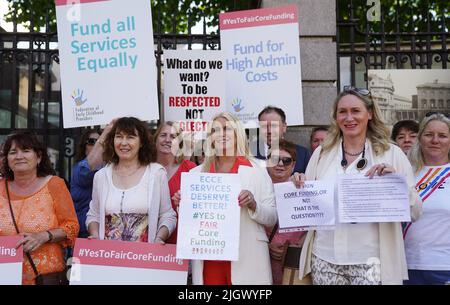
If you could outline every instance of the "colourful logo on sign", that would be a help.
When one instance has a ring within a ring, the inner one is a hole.
[[[72,91],[71,97],[73,100],[76,106],[80,106],[84,104],[87,100],[87,98],[83,99],[83,95],[84,91],[79,89]]]
[[[235,98],[232,103],[233,104],[231,104],[235,112],[240,112],[245,107],[241,106],[242,100],[238,98]]]

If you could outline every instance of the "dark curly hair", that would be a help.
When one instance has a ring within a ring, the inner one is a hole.
[[[141,146],[138,153],[138,160],[141,165],[147,165],[153,162],[156,162],[156,149],[153,138],[145,122],[141,121],[134,117],[122,117],[115,122],[111,130],[104,141],[104,147],[103,160],[109,163],[118,164],[119,160],[118,156],[114,148],[114,139],[116,134],[122,132],[139,136]]]
[[[90,135],[94,133],[101,135],[101,131],[102,130],[98,129],[87,128],[83,133],[77,146],[77,150],[75,158],[75,162],[78,162],[86,158],[86,151],[87,139],[88,141]]]
[[[37,155],[41,160],[36,169],[38,177],[45,177],[49,175],[56,175],[55,171],[52,167],[49,157],[48,157],[46,145],[39,141],[36,135],[30,132],[19,131],[12,134],[8,136],[3,146],[2,153],[1,153],[4,157],[2,161],[2,165],[0,171],[3,177],[9,180],[14,180],[14,173],[9,166],[7,157],[13,143],[21,149],[32,149]]]

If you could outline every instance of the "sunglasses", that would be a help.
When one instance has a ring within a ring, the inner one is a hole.
[[[371,96],[371,94],[370,90],[363,88],[358,88],[351,86],[344,86],[343,91],[346,92],[352,93],[357,95],[366,96]]]
[[[425,117],[430,117],[432,115],[439,114],[443,115],[448,118],[450,119],[450,113],[445,113],[434,111],[430,111],[432,112],[427,112],[425,115]]]
[[[288,166],[292,164],[294,160],[292,159],[294,158],[286,157],[281,158],[277,156],[270,156],[270,159],[272,163],[277,165],[281,162],[280,161],[282,162],[282,166]]]
[[[96,138],[88,138],[86,142],[87,145],[96,145],[94,144],[98,141],[97,140]]]

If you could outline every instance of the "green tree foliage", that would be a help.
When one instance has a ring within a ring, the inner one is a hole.
[[[448,32],[450,24],[450,1],[446,0],[381,0],[377,1],[357,0],[352,1],[346,0],[338,0],[339,12],[338,18],[344,22],[355,21],[360,35],[355,35],[355,41],[365,41],[365,32],[374,33],[384,32],[389,34],[401,33],[424,32]],[[367,17],[367,12],[375,5],[375,1],[380,3],[381,13],[379,21],[369,21]],[[341,41],[350,41],[350,37],[348,28],[340,28]]]
[[[155,0],[151,0],[154,31],[165,33],[186,33],[189,26],[193,26],[205,17],[207,27],[214,27],[218,25],[218,16],[219,12],[256,8],[261,1],[255,0]],[[15,21],[30,28],[32,21],[35,32],[48,23],[51,31],[56,31],[56,18],[54,0],[8,0],[9,4],[9,10],[4,19],[10,22]],[[158,19],[162,20],[160,28],[158,25]],[[132,5],[132,0],[129,4]]]

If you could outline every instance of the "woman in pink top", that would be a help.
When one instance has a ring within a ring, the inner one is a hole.
[[[278,285],[282,284],[283,272],[283,263],[289,245],[300,245],[300,243],[303,239],[305,232],[298,232],[278,233],[278,223],[272,228],[267,228],[266,231],[269,237],[272,237],[269,246],[271,261],[273,281],[273,284]],[[285,140],[281,140],[279,144],[279,150],[271,152],[268,162],[267,170],[271,178],[273,183],[280,183],[289,181],[295,167],[296,155],[296,149],[294,144]]]

